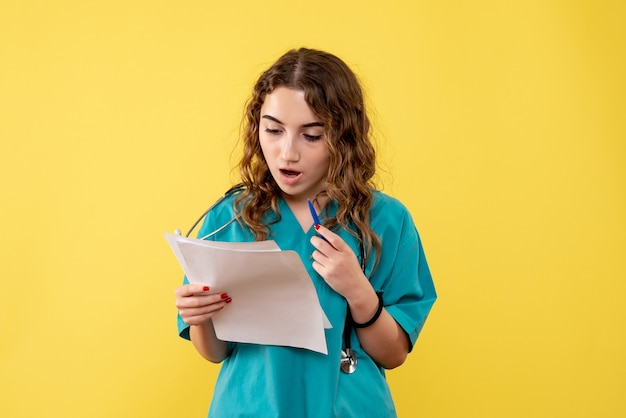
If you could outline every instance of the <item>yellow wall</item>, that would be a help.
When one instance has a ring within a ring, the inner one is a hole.
[[[0,3],[0,178],[1,182],[0,407],[1,417],[204,417],[218,367],[203,362],[176,334],[173,292],[182,274],[161,233],[186,226],[232,182],[232,153],[243,103],[257,74],[286,49],[302,45],[325,49],[340,55],[361,75],[373,105],[385,190],[408,204],[420,228],[440,297],[413,355],[403,367],[388,374],[401,417],[626,417],[626,269],[624,261],[626,249],[625,8],[620,1],[469,1],[301,2],[272,0],[240,2],[64,1],[5,0]]]

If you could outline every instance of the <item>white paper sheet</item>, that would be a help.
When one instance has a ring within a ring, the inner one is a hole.
[[[232,299],[231,303],[212,317],[217,338],[228,341],[299,347],[326,354],[327,350],[324,328],[331,326],[320,305],[315,288],[298,254],[293,251],[281,251],[274,241],[246,242],[240,243],[207,241],[165,233],[166,237],[190,283],[206,284],[216,293],[227,292]]]

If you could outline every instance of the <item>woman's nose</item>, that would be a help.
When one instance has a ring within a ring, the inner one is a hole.
[[[282,147],[281,158],[285,161],[298,161],[300,157],[298,146],[297,137],[290,135],[286,135],[283,142]]]

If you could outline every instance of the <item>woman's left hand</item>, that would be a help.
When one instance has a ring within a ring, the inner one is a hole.
[[[325,227],[320,225],[316,232],[324,238],[317,236],[312,237],[310,241],[315,248],[312,257],[314,261],[312,265],[315,271],[320,274],[330,287],[350,301],[352,293],[358,293],[359,288],[370,285],[362,270],[358,259],[354,252],[342,238]]]
[[[314,261],[312,265],[316,272],[320,274],[331,288],[346,298],[352,316],[357,323],[365,323],[371,318],[377,310],[379,301],[375,292],[362,270],[356,255],[343,239],[321,225],[317,231],[324,239],[317,236],[312,237],[310,241],[315,248],[312,256]],[[375,362],[385,368],[394,368],[401,364],[405,361],[410,345],[408,336],[389,313],[384,308],[378,319],[370,327],[357,329],[357,332],[361,346]]]

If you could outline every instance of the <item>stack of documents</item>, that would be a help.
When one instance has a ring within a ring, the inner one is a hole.
[[[232,298],[232,302],[212,317],[216,334],[219,339],[227,341],[298,347],[327,354],[327,348],[324,329],[331,326],[320,305],[315,288],[298,254],[293,251],[282,251],[274,241],[244,242],[240,243],[207,241],[170,234],[164,234],[190,283],[209,285],[211,293],[227,293]]]

